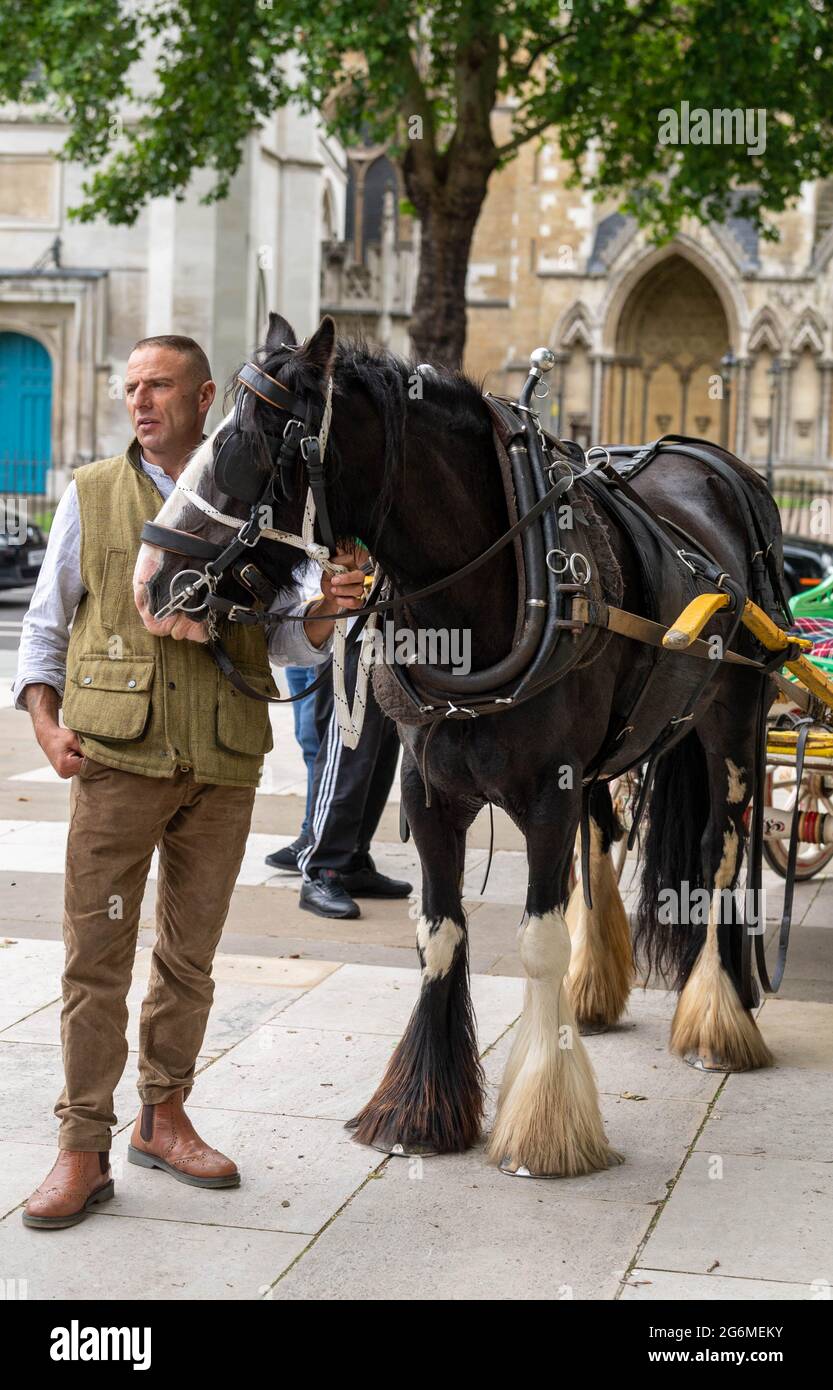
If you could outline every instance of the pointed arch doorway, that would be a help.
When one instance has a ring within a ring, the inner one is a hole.
[[[686,257],[674,254],[653,265],[633,287],[621,312],[616,332],[615,355],[608,401],[607,438],[638,445],[666,433],[694,434],[719,442],[728,425],[730,445],[733,436],[732,419],[734,404],[729,394],[724,401],[720,379],[721,360],[730,346],[729,324],[720,297],[706,276]]]

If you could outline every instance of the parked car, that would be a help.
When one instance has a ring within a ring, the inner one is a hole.
[[[785,534],[783,538],[784,554],[784,570],[787,592],[790,597],[814,587],[833,572],[833,544],[825,540],[818,540],[795,535]]]
[[[27,528],[25,539],[15,532],[0,530],[0,589],[8,589],[28,586],[35,583],[45,555],[46,545],[46,538],[38,526],[30,524]]]

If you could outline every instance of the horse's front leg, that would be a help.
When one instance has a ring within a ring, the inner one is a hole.
[[[594,1074],[576,1024],[567,984],[571,947],[564,911],[569,867],[576,830],[577,808],[554,804],[552,794],[545,806],[532,806],[525,825],[529,870],[526,913],[520,939],[520,955],[527,977],[524,1009],[504,1075],[496,1119],[487,1152],[490,1160],[508,1172],[530,1176],[572,1176],[602,1169],[622,1159],[609,1146],[602,1123]]]
[[[389,1152],[422,1154],[463,1151],[478,1139],[482,1122],[484,1078],[479,1060],[469,988],[467,928],[462,902],[465,834],[477,807],[453,808],[434,791],[431,807],[426,808],[423,781],[410,753],[405,751],[402,770],[402,798],[423,869],[422,908],[417,929],[417,947],[422,974],[419,998],[403,1036],[393,1054],[377,1091],[350,1125],[357,1140]]]

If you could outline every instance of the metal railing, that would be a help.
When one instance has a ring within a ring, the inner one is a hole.
[[[6,455],[0,455],[0,524],[6,519],[14,519],[25,516],[27,522],[48,530],[59,498],[49,495],[49,485],[55,476],[43,462],[34,462],[29,459],[10,458]]]

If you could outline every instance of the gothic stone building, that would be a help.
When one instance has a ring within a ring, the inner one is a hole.
[[[318,324],[323,246],[344,226],[347,185],[346,157],[339,143],[325,137],[319,120],[289,105],[248,136],[242,165],[226,201],[208,206],[199,201],[212,182],[208,174],[196,174],[183,200],[162,197],[151,201],[131,228],[73,221],[68,210],[81,201],[82,170],[57,158],[66,129],[46,112],[28,107],[0,107],[0,491],[60,494],[73,466],[123,449],[129,435],[121,386],[131,346],[141,337],[165,333],[190,334],[205,347],[218,385],[224,386],[244,356],[261,341],[269,308],[280,309],[303,336]],[[219,402],[209,421],[218,419]]]
[[[833,369],[833,186],[808,184],[797,206],[776,219],[781,241],[762,241],[747,221],[735,217],[722,226],[687,223],[673,242],[657,247],[612,205],[596,204],[585,191],[566,187],[567,168],[553,140],[539,149],[529,143],[514,162],[494,177],[476,232],[469,276],[467,370],[496,392],[515,394],[526,373],[529,350],[547,344],[558,356],[543,411],[562,435],[582,442],[645,442],[670,431],[726,441],[739,454],[763,470],[770,450],[777,466],[805,470],[832,465],[831,376]],[[498,131],[509,125],[507,111],[495,115]]]
[[[188,334],[205,346],[217,384],[225,385],[244,356],[262,341],[269,310],[279,310],[303,337],[316,327],[323,309],[335,313],[340,332],[362,333],[406,354],[415,262],[410,219],[399,216],[399,177],[381,147],[347,151],[324,131],[322,120],[290,103],[250,134],[227,200],[209,206],[201,202],[212,176],[198,172],[183,199],[152,199],[131,228],[73,221],[68,210],[82,201],[83,170],[57,159],[66,128],[43,110],[0,105],[0,492],[60,494],[74,466],[123,448],[128,428],[121,387],[129,351],[138,338],[163,333]],[[136,79],[149,84],[153,73],[147,64]],[[219,399],[208,422],[215,423],[221,406]]]

